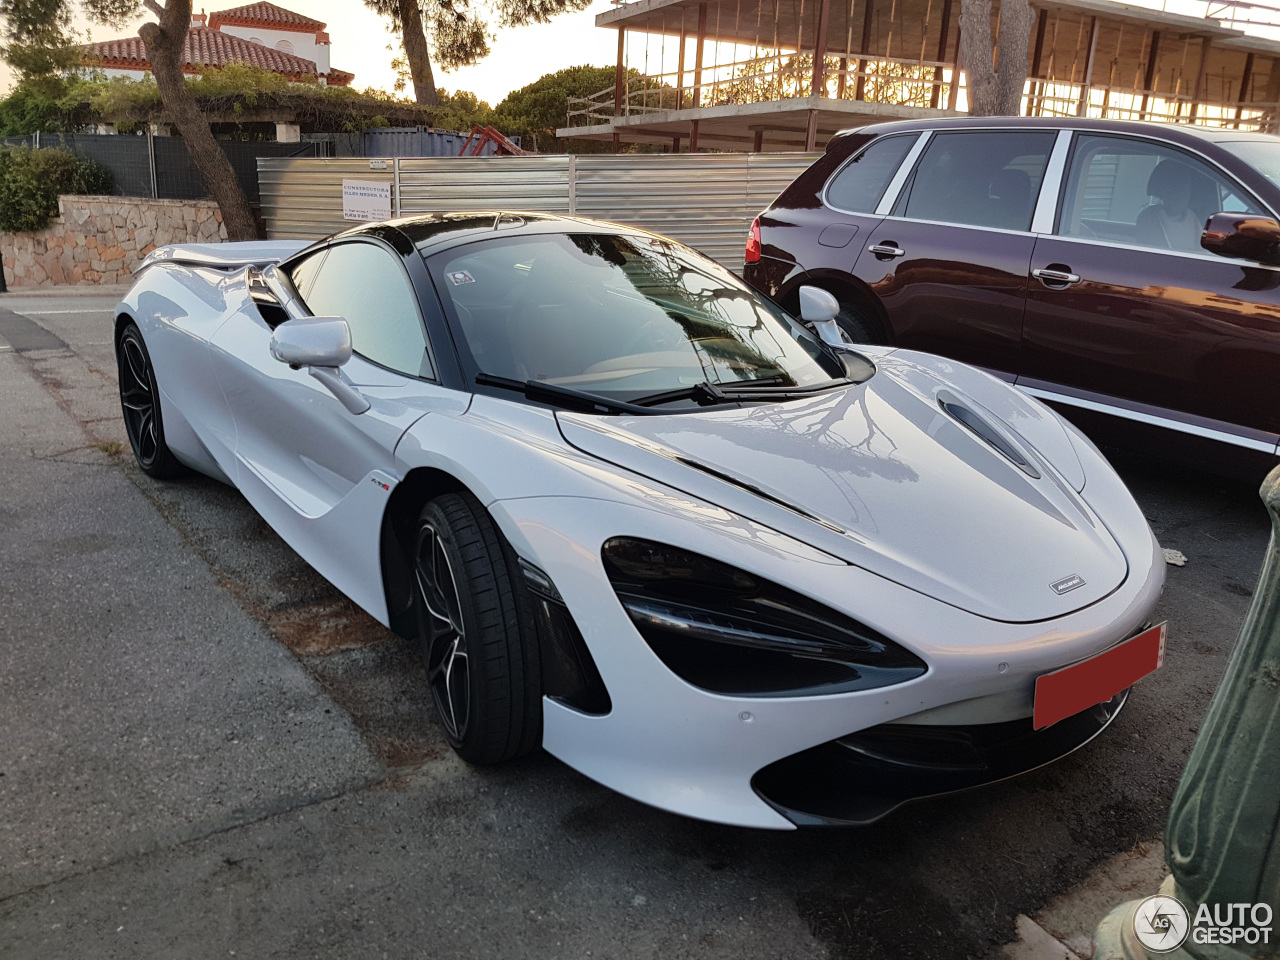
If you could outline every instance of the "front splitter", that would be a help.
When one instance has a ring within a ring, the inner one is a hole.
[[[908,802],[969,789],[1020,775],[1059,759],[1088,743],[1112,722],[1127,702],[1128,688],[1109,700],[1040,731],[1034,730],[1032,717],[992,724],[940,726],[890,723],[869,728],[786,757],[759,770],[752,779],[752,788],[767,803],[797,826],[868,825]]]

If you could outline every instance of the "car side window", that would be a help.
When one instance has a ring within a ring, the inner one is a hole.
[[[1057,135],[1051,131],[978,131],[935,134],[930,140],[899,201],[895,214],[909,218],[962,225],[1028,231],[1049,156]]]
[[[396,255],[372,243],[356,241],[334,245],[308,282],[309,290],[299,291],[312,314],[319,316],[340,316],[347,320],[351,333],[353,351],[368,359],[396,371],[416,377],[434,378],[416,295],[403,266]],[[293,282],[298,286],[296,269]]]
[[[916,139],[917,135],[900,135],[882,138],[871,143],[838,171],[828,185],[826,198],[829,205],[839,210],[854,213],[870,213],[874,211],[894,175]]]
[[[318,270],[328,253],[328,249],[323,249],[289,265],[287,271],[288,275],[295,289],[304,302]]]
[[[1206,219],[1216,212],[1263,212],[1247,193],[1203,161],[1182,151],[1149,141],[1110,136],[1078,135],[1067,177],[1057,233],[1062,236],[1084,238],[1181,252],[1201,252],[1200,239]]]

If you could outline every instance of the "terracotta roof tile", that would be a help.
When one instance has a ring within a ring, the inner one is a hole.
[[[323,31],[326,24],[268,2],[257,2],[238,7],[214,12],[210,14],[209,26],[215,28],[224,23],[235,25],[270,25],[279,29],[309,32]]]
[[[231,63],[248,64],[295,79],[316,75],[316,64],[312,61],[209,28],[192,28],[188,32],[183,51],[184,72],[199,73],[201,67],[221,67]],[[136,36],[90,44],[85,47],[86,53],[98,66],[106,68],[150,70],[150,61],[142,40]]]

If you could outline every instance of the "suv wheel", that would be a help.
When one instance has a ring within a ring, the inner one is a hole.
[[[842,302],[840,312],[835,319],[848,343],[883,345],[885,338],[879,334],[878,327],[862,309]]]

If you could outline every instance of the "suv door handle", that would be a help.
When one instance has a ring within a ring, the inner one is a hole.
[[[880,258],[894,258],[904,256],[906,251],[898,247],[894,241],[888,241],[883,243],[869,245],[868,250]]]
[[[1032,276],[1040,280],[1044,285],[1053,287],[1070,285],[1081,282],[1081,277],[1065,268],[1061,270],[1049,268],[1037,269],[1032,270]]]

